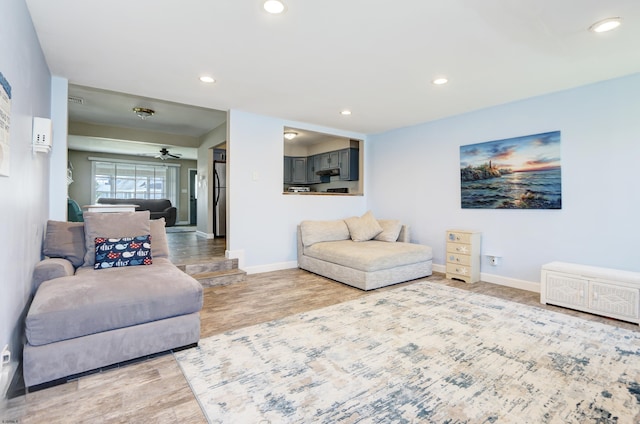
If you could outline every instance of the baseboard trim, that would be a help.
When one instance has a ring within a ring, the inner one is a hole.
[[[268,272],[283,270],[288,269],[297,268],[298,264],[297,261],[291,261],[289,262],[284,262],[265,265],[257,266],[242,268],[248,274],[254,274]]]
[[[432,269],[433,271],[445,274],[446,272],[446,266],[444,265],[436,264],[432,264]]]
[[[486,273],[481,273],[480,277],[481,281],[494,284],[533,292],[540,293],[540,283],[517,279]],[[433,264],[433,270],[441,273],[446,274],[446,266],[439,264]]]
[[[203,237],[209,239],[214,239],[215,237],[215,235],[211,233],[208,233],[197,230],[196,232],[196,236],[201,237]]]
[[[533,282],[506,277],[492,274],[481,273],[481,280],[490,283],[533,292],[540,293],[540,282]]]
[[[15,362],[11,362],[8,364],[4,364],[0,369],[0,399],[4,399],[8,395],[11,384],[15,376],[19,365]]]

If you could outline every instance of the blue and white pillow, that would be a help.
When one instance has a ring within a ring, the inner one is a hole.
[[[114,238],[95,237],[95,262],[94,269],[102,269],[116,267],[143,265],[152,265],[151,244],[151,235],[144,235],[142,236]]]

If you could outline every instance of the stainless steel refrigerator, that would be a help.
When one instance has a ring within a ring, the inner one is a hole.
[[[213,216],[214,232],[215,237],[226,237],[226,176],[226,162],[222,161],[214,161],[214,181],[213,188],[214,210]]]

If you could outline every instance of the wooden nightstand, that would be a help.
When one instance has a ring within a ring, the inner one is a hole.
[[[462,280],[468,283],[473,283],[480,280],[480,248],[481,234],[480,232],[461,230],[448,230],[446,234],[446,278]]]

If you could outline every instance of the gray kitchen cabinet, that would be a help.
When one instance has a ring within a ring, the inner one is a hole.
[[[284,156],[284,184],[309,184],[328,183],[332,177],[328,175],[322,176],[317,175],[317,172],[332,169],[339,169],[339,174],[338,179],[344,181],[357,181],[359,178],[359,149],[355,148],[348,148],[340,150],[327,152],[306,157],[290,156]]]
[[[339,179],[345,181],[357,181],[359,178],[359,150],[354,148],[348,148],[336,152],[339,156],[339,164],[340,174]]]
[[[286,156],[284,158],[284,183],[289,185],[292,181],[292,157]]]
[[[315,173],[321,169],[321,155],[315,155],[307,157],[307,182],[311,184],[314,183],[321,183],[321,177]]]
[[[291,184],[307,184],[307,157],[292,157],[291,168]]]
[[[324,153],[320,155],[320,169],[322,170],[338,168],[340,159],[339,158],[339,151],[332,151],[330,152]]]
[[[307,157],[298,157],[284,156],[284,184],[307,184]]]

